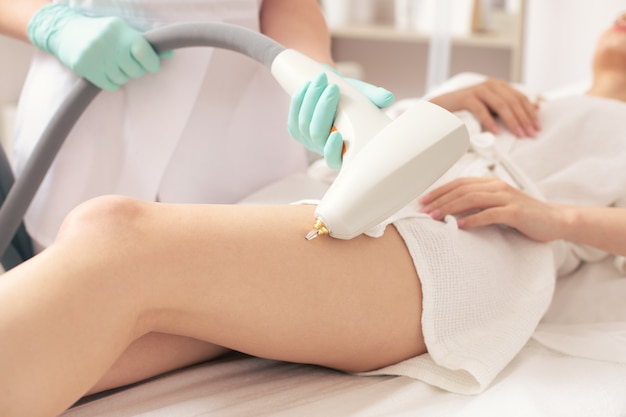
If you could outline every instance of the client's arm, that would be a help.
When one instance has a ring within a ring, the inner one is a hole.
[[[484,82],[435,97],[428,100],[452,112],[462,110],[468,110],[480,121],[484,129],[495,134],[499,133],[495,117],[499,117],[507,128],[518,137],[535,137],[537,131],[541,129],[537,116],[538,105],[530,101],[527,96],[516,89],[507,81],[489,78]]]
[[[502,224],[515,228],[532,239],[545,242],[560,239],[592,246],[611,253],[626,256],[626,210],[621,208],[576,206],[542,202],[531,197],[519,190],[496,178],[460,178],[437,188],[422,198],[423,212],[428,213],[435,219],[441,219],[448,214],[459,215],[459,228],[468,229],[493,224]]]

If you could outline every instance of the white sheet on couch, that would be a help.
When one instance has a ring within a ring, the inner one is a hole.
[[[77,407],[66,412],[62,417],[132,417],[186,417],[209,416],[231,417],[268,416],[284,417],[334,416],[369,417],[387,416],[522,417],[616,417],[626,415],[626,366],[580,358],[559,354],[531,341],[497,379],[488,390],[478,396],[465,396],[442,391],[421,382],[403,377],[361,377],[347,375],[316,367],[283,363],[248,357],[239,357],[202,365],[149,382]]]

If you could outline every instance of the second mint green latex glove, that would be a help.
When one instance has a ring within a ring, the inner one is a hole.
[[[105,90],[114,91],[131,79],[140,77],[147,72],[157,72],[160,67],[160,57],[139,31],[133,28],[120,18],[114,17],[87,17],[73,10],[65,4],[54,3],[45,6],[32,17],[28,25],[27,31],[30,41],[38,48],[55,56],[78,75]]]
[[[325,73],[321,73],[312,81],[307,83],[292,96],[288,120],[288,129],[292,137],[304,144],[306,148],[323,156],[328,166],[333,169],[340,169],[342,164],[343,139],[340,132],[332,129],[340,97],[339,87],[333,83],[329,83]],[[385,108],[394,102],[393,94],[387,90],[362,81],[345,78],[379,108]]]

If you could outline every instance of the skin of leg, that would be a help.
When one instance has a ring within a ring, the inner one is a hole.
[[[149,333],[133,342],[105,375],[87,393],[88,395],[138,382],[161,374],[210,360],[228,353],[229,349],[199,340],[181,336],[158,333]]]
[[[210,206],[145,203],[121,197],[103,197],[81,205],[66,221],[55,244],[33,259],[10,271],[0,282],[0,305],[7,306],[0,320],[0,392],[12,402],[0,405],[3,416],[51,416],[63,411],[101,379],[135,340],[152,332],[184,336],[266,358],[321,365],[351,372],[375,369],[425,352],[421,326],[421,286],[411,259],[398,233],[391,226],[382,238],[375,239],[362,236],[349,241],[322,238],[307,242],[303,237],[313,221],[313,206]]]

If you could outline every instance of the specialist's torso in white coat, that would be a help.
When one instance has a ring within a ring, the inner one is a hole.
[[[306,155],[303,148],[287,134],[286,123],[289,98],[273,79],[268,69],[247,57],[231,51],[208,48],[178,49],[172,58],[164,60],[160,72],[131,82],[115,93],[101,92],[81,117],[68,138],[25,217],[28,230],[38,246],[47,246],[52,242],[63,219],[72,208],[90,198],[105,194],[121,194],[153,201],[192,203],[233,203],[259,188],[282,177],[306,169]],[[261,0],[174,0],[106,1],[70,0],[68,4],[84,13],[92,15],[120,15],[139,29],[146,30],[169,23],[189,21],[219,21],[237,24],[258,30]],[[19,107],[14,156],[18,176],[48,120],[77,79],[53,57],[39,52],[25,84]]]

